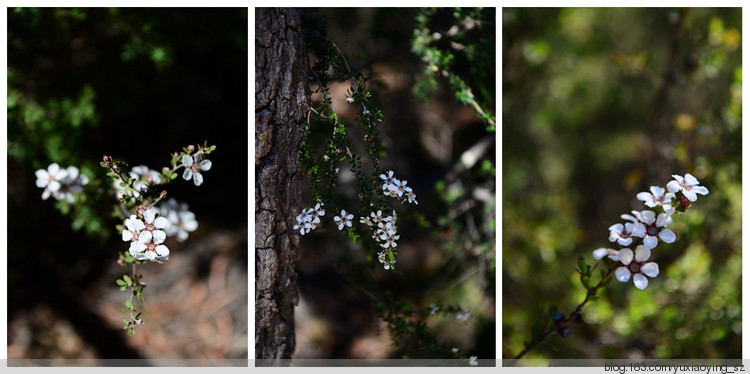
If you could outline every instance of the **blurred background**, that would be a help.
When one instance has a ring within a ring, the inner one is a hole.
[[[343,51],[351,68],[370,78],[367,89],[372,91],[374,103],[385,115],[378,129],[385,154],[380,165],[414,189],[419,205],[392,203],[397,212],[399,234],[396,270],[386,271],[373,254],[376,249],[363,246],[361,239],[353,243],[334,227],[332,219],[338,213],[328,208],[322,226],[300,238],[299,276],[300,304],[295,310],[296,348],[294,359],[336,359],[465,358],[471,356],[495,359],[495,132],[449,83],[448,71],[470,86],[477,101],[495,116],[495,8],[436,9],[324,8],[300,10],[305,33],[322,32]],[[360,130],[353,124],[358,108],[344,101],[349,83],[334,80],[329,86],[335,111],[349,124],[349,143],[367,163],[367,149]],[[358,212],[357,182],[347,164],[343,164],[335,192],[350,212]],[[314,206],[307,179],[303,180],[302,208]],[[413,42],[416,34],[442,37],[418,48]],[[371,235],[355,216],[354,226],[361,236]],[[313,106],[320,105],[320,95],[313,95]],[[433,62],[421,59],[428,54]]]
[[[247,143],[248,129],[247,106],[247,9],[67,8],[8,8],[8,358],[64,359],[69,358],[209,358],[214,359],[247,358]],[[103,155],[159,170],[170,163],[171,153],[205,141],[218,147],[208,158],[214,163],[200,187],[180,179],[166,187],[170,197],[188,203],[200,226],[183,244],[168,238],[171,258],[163,264],[149,263],[137,267],[147,285],[143,294],[145,305],[139,306],[145,322],[130,338],[122,328],[123,304],[129,295],[114,284],[125,270],[117,265],[118,252],[128,250],[114,226],[123,222],[111,215],[115,198],[106,192],[112,184],[99,164]],[[92,180],[85,190],[84,202],[71,209],[53,199],[42,200],[34,172],[55,162],[63,167],[76,166]]]
[[[568,315],[586,296],[574,267],[580,255],[593,265],[593,249],[614,246],[608,240],[608,226],[621,222],[620,215],[644,207],[635,195],[656,185],[664,187],[673,174],[693,174],[711,193],[698,199],[686,214],[676,216],[670,228],[678,235],[675,244],[659,244],[650,257],[659,264],[660,272],[642,292],[632,285],[614,281],[600,293],[601,299],[584,306],[582,325],[575,326],[568,340],[556,335],[548,339],[552,346],[540,344],[524,358],[741,358],[741,84],[741,12],[739,8],[654,9],[626,8],[506,9],[502,10],[503,44],[503,141],[502,294],[503,358],[514,358],[531,338],[533,323],[543,320],[548,307],[555,305]]]

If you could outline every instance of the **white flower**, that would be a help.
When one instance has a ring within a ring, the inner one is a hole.
[[[381,240],[384,241],[384,244],[381,244],[382,247],[387,249],[390,245],[391,248],[395,248],[397,245],[396,241],[401,237],[399,235],[395,235],[395,230],[386,230],[380,237]],[[390,225],[390,223],[387,224]]]
[[[478,365],[477,356],[471,356],[469,359],[469,364],[472,366],[476,366]]]
[[[393,177],[394,173],[392,170],[388,170],[387,174],[380,174],[380,178],[384,180],[384,183],[382,187],[383,190],[386,191],[390,190],[390,187],[395,179]]]
[[[644,263],[650,257],[651,251],[647,248],[639,245],[636,249],[635,254],[628,248],[622,250],[619,255],[621,263],[626,266],[616,268],[615,273],[616,279],[621,282],[628,282],[632,275],[634,283],[637,288],[642,290],[646,288],[649,282],[647,276],[652,278],[658,276],[659,272],[658,264],[654,262]]]
[[[335,223],[338,225],[338,229],[341,230],[345,226],[352,227],[352,222],[350,221],[354,218],[352,214],[348,214],[348,216],[346,210],[341,210],[340,216],[335,216],[334,219]]]
[[[470,310],[468,307],[462,311],[458,313],[457,312],[456,319],[460,320],[465,323],[471,315]]]
[[[697,200],[697,194],[706,195],[710,192],[706,187],[698,185],[699,181],[692,175],[688,173],[684,177],[684,178],[678,175],[673,175],[674,180],[669,182],[667,185],[668,190],[673,193],[681,190],[683,195],[690,201],[693,202]]]
[[[40,188],[44,188],[42,199],[46,200],[52,194],[56,194],[60,189],[64,180],[67,175],[67,171],[63,169],[56,163],[53,163],[48,166],[47,170],[40,169],[35,172],[37,178],[36,182],[36,186]]]
[[[407,182],[406,181],[394,180],[390,187],[389,188],[394,192],[395,192],[398,197],[401,197],[407,187],[406,186]]]
[[[454,347],[451,349],[452,353],[456,354],[461,350],[457,347]]]
[[[134,215],[131,215],[130,218],[125,220],[125,225],[126,229],[122,233],[122,241],[138,241],[138,234],[145,228],[145,224]]]
[[[634,236],[643,237],[643,244],[648,250],[655,248],[658,242],[657,236],[666,243],[672,243],[676,240],[676,236],[671,230],[666,228],[668,224],[672,223],[672,219],[670,215],[662,213],[656,218],[654,211],[646,210],[640,213],[640,223],[635,226],[642,226],[637,229],[637,233],[633,233]]]
[[[203,182],[203,177],[200,171],[205,171],[210,170],[212,164],[210,160],[206,160],[200,161],[200,153],[195,153],[192,157],[188,155],[183,155],[182,160],[182,164],[186,167],[182,177],[186,180],[190,180],[192,178],[196,186],[200,186]]]
[[[350,97],[348,97],[347,96],[346,101],[351,104],[352,103],[354,103],[354,98]]]
[[[415,195],[410,187],[407,187],[406,190],[406,194],[407,200],[410,204],[411,203],[418,205],[418,203],[416,199],[416,195]]]
[[[609,227],[610,232],[609,241],[612,242],[617,241],[620,245],[624,246],[631,245],[633,232],[635,227],[635,223],[625,223],[625,225],[619,223]]]
[[[432,315],[436,314],[440,309],[437,305],[433,304],[430,304],[430,310],[429,314]]]
[[[644,201],[645,205],[651,208],[653,208],[657,206],[661,206],[664,210],[665,213],[670,214],[674,213],[674,208],[671,203],[671,199],[675,197],[674,193],[665,193],[665,189],[661,187],[657,186],[651,186],[650,189],[651,192],[642,192],[637,194],[637,199],[643,201]]]
[[[174,198],[170,198],[158,210],[160,216],[165,217],[170,222],[164,229],[167,236],[176,236],[179,242],[183,242],[188,238],[189,234],[197,229],[198,223],[194,213],[188,210],[188,205],[185,203],[178,203]]]
[[[58,200],[65,200],[72,204],[75,200],[75,195],[83,192],[83,187],[89,183],[89,178],[85,175],[80,173],[78,168],[74,166],[70,166],[63,170],[57,163],[50,164],[47,170],[41,169],[35,172],[37,179],[36,183],[37,187],[44,188],[42,196],[45,200],[51,196]]]

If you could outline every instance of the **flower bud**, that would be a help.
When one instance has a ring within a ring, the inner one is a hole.
[[[556,326],[561,326],[565,324],[565,315],[561,312],[557,312],[553,315],[552,319]]]
[[[579,324],[583,322],[581,314],[578,312],[576,312],[572,317],[569,322],[571,324]]]

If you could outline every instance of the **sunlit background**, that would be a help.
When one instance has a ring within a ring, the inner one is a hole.
[[[573,327],[570,338],[554,335],[523,358],[741,358],[741,83],[741,10],[737,8],[655,9],[618,9],[568,8],[564,9],[502,9],[503,45],[503,210],[502,214],[503,298],[503,358],[515,358],[530,340],[534,323],[543,320],[550,305],[568,314],[586,297],[575,268],[579,255],[593,265],[592,250],[601,247],[616,248],[608,240],[608,226],[621,222],[620,215],[645,208],[635,195],[656,184],[664,187],[674,174],[692,173],[711,194],[699,197],[686,214],[675,216],[671,229],[678,235],[675,244],[659,243],[650,259],[659,263],[660,273],[643,291],[615,280],[582,310],[584,323]]]

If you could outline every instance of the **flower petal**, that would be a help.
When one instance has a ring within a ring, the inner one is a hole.
[[[655,213],[652,211],[648,210],[646,211],[642,211],[640,217],[641,221],[646,224],[649,225],[653,223],[656,219]]]
[[[156,255],[157,253],[159,256],[160,257],[165,257],[169,256],[170,251],[169,250],[166,246],[162,245],[160,245],[155,248]]]
[[[190,168],[190,165],[191,167],[193,163],[193,159],[191,156],[187,155],[183,155],[182,159],[182,163],[185,167]]]
[[[193,179],[195,186],[200,186],[203,182],[203,178],[201,173],[196,172],[193,176]]]
[[[666,243],[673,243],[676,239],[676,235],[669,229],[663,229],[659,234],[659,238]]]
[[[188,168],[184,170],[183,175],[183,179],[188,180],[189,180],[192,178],[193,174],[192,170]]]
[[[706,187],[702,186],[693,186],[691,190],[695,193],[702,194],[700,195],[705,195],[709,194],[709,190]]]
[[[633,277],[634,285],[635,283],[636,288],[643,290],[644,289],[648,286],[648,278],[641,274],[635,274]]]
[[[653,262],[649,262],[641,267],[641,272],[646,275],[653,278],[654,277],[658,276],[659,272],[659,268],[657,263]]]
[[[169,221],[164,217],[159,217],[155,219],[153,223],[155,227],[160,229],[164,228],[169,225]]]
[[[651,253],[650,249],[647,248],[641,245],[636,248],[635,255],[635,260],[638,262],[642,262],[646,260],[650,257]]]
[[[626,268],[628,267],[620,267],[615,270],[615,276],[617,280],[621,282],[628,282],[631,276],[631,272]]]
[[[645,248],[650,249],[651,249],[655,248],[658,243],[658,239],[654,236],[652,236],[646,235],[643,240],[643,244]]]
[[[146,222],[147,223],[151,224],[154,222],[155,216],[155,212],[151,209],[149,209],[144,212],[144,218]]]
[[[619,256],[620,260],[624,265],[628,265],[632,262],[633,258],[633,252],[630,248],[625,248],[619,252]]]
[[[674,180],[672,181],[671,181],[667,184],[667,188],[671,193],[675,193],[681,189],[681,187],[678,181]]]
[[[694,191],[693,191],[690,189],[683,189],[682,193],[689,201],[694,202],[697,200],[697,196]]]
[[[157,244],[163,243],[166,239],[166,234],[164,231],[160,230],[157,230],[153,232],[153,242]]]
[[[133,234],[132,232],[127,230],[123,230],[122,233],[122,240],[125,241],[131,241],[133,238]]]
[[[201,169],[199,170],[206,171],[211,169],[212,163],[210,160],[205,160],[201,162],[199,168]]]

